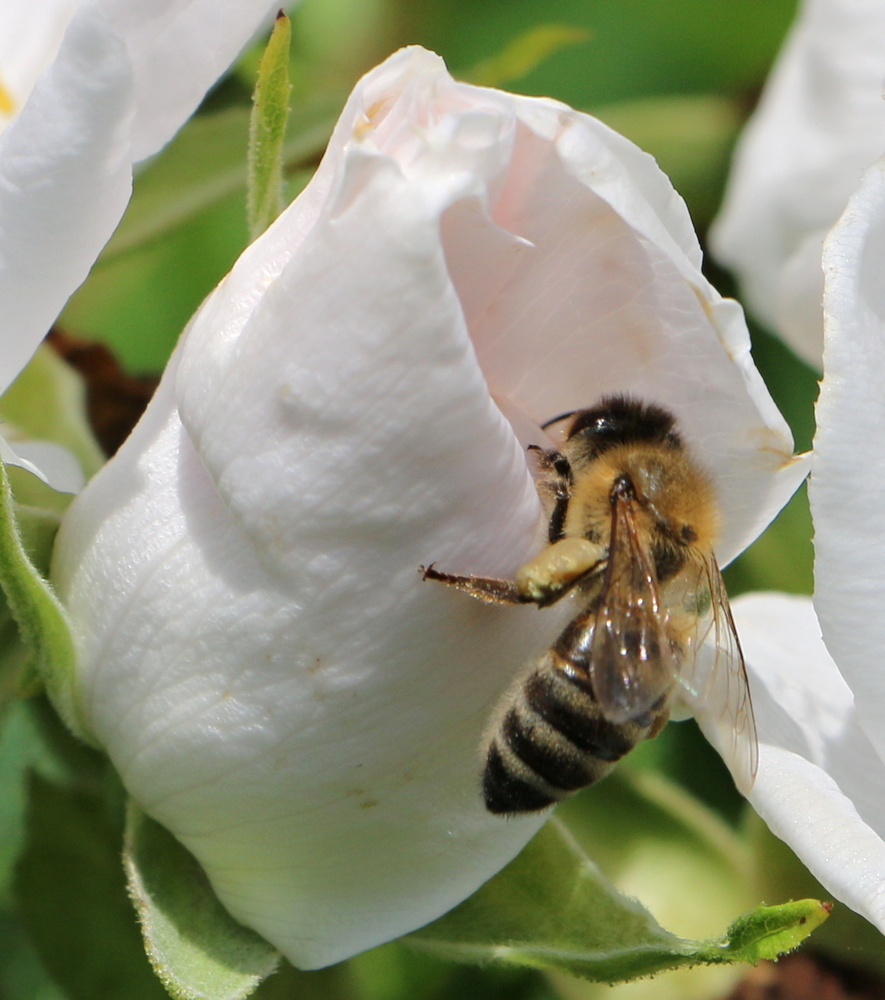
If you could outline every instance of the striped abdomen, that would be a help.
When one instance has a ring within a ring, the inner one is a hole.
[[[483,778],[483,791],[487,809],[496,815],[536,811],[545,808],[605,776],[618,760],[642,740],[657,733],[666,721],[670,709],[663,704],[634,720],[619,725],[606,720],[593,695],[588,676],[574,670],[554,646],[527,679],[503,719],[489,747]]]

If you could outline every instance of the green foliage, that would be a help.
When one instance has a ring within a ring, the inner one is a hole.
[[[159,160],[149,165],[135,180],[133,195],[125,217],[103,252],[98,265],[100,269],[133,252],[151,247],[179,229],[182,225],[233,196],[244,198],[248,174],[245,161],[251,114],[248,108],[235,106],[194,118],[184,127]],[[340,103],[336,94],[333,98],[302,102],[296,110],[288,136],[280,152],[284,169],[290,173],[297,172],[299,165],[314,160],[320,155],[331,132]]]
[[[811,899],[805,899],[771,907],[761,906],[751,913],[741,917],[732,924],[721,941],[711,942],[701,953],[701,961],[712,963],[723,962],[746,962],[754,964],[763,959],[775,959],[780,955],[795,949],[807,936],[827,919],[832,909],[832,904]]]
[[[459,74],[460,78],[477,85],[498,87],[524,77],[551,56],[568,46],[587,40],[590,32],[567,25],[555,24],[543,24],[532,27],[507,44],[496,54],[482,60],[470,69]]]
[[[682,937],[703,937],[753,905],[761,898],[753,889],[754,864],[752,854],[736,830],[679,784],[663,775],[670,763],[658,755],[655,769],[629,758],[604,781],[562,805],[556,813],[585,852],[623,892],[641,899],[654,913],[657,920]],[[661,742],[660,738],[641,747],[647,754]],[[683,730],[683,724],[671,724],[669,730]],[[630,757],[641,757],[639,748]]]
[[[796,0],[766,0],[765,4],[735,3],[731,0],[632,0],[626,5],[623,0],[550,0],[542,6],[530,0],[453,0],[406,11],[397,6],[401,39],[420,42],[441,53],[455,69],[474,64],[539,22],[567,24],[589,31],[590,43],[566,50],[518,82],[521,92],[555,96],[574,106],[585,107],[657,94],[718,92],[729,96],[755,89],[777,51],[796,7]]]
[[[745,840],[750,844],[757,859],[752,890],[759,898],[800,898],[804,896],[828,897],[827,892],[798,859],[788,846],[770,832],[764,822],[753,811],[748,811],[744,827]],[[836,904],[830,917],[813,938],[815,950],[839,962],[847,962],[856,967],[868,969],[885,977],[885,951],[881,932],[863,917],[843,905]]]
[[[151,964],[170,994],[177,1000],[239,1000],[251,994],[259,983],[275,969],[279,960],[279,954],[258,935],[242,927],[224,909],[213,892],[203,871],[189,852],[164,828],[145,815],[132,802],[128,808],[124,857],[130,895],[136,907]]]
[[[71,1000],[165,1000],[166,994],[147,961],[125,888],[119,861],[120,827],[109,821],[107,807],[100,797],[81,790],[62,787],[34,775],[29,782],[28,839],[16,870],[15,891],[23,921],[45,965]]]
[[[290,86],[288,71],[289,52],[291,32],[289,19],[280,11],[266,49],[259,64],[251,118],[247,161],[248,165],[247,204],[250,238],[254,240],[271,224],[283,208],[283,148],[289,111]]]
[[[561,822],[553,818],[511,864],[457,908],[406,939],[440,955],[471,962],[504,962],[566,972],[595,981],[614,983],[691,965],[750,962],[792,949],[826,918],[828,911],[814,900],[777,907],[761,907],[733,923],[721,939],[705,942],[685,940],[663,929],[637,901],[622,894],[608,881]]]

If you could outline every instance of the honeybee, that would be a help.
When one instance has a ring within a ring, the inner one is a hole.
[[[532,445],[540,467],[539,492],[549,514],[549,545],[519,570],[514,581],[422,569],[425,579],[437,580],[487,602],[547,606],[575,593],[582,607],[554,643],[502,703],[486,752],[482,785],[486,808],[495,815],[539,811],[605,776],[618,760],[640,742],[659,734],[677,704],[704,721],[716,744],[731,758],[737,784],[745,792],[753,785],[758,759],[755,725],[742,652],[714,551],[720,515],[710,480],[689,454],[670,412],[625,396],[611,396],[590,409],[561,414],[543,427],[571,420],[561,450],[544,450]]]

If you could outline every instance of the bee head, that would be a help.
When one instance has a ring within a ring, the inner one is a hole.
[[[661,407],[621,395],[603,398],[598,405],[590,409],[576,412],[567,436],[568,440],[580,439],[588,459],[594,457],[616,446],[635,443],[652,443],[675,449],[682,448],[682,441],[675,427],[675,418]]]

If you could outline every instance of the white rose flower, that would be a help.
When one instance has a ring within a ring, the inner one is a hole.
[[[686,209],[652,159],[596,120],[558,103],[455,83],[437,56],[414,47],[397,53],[356,85],[313,182],[264,236],[251,246],[193,319],[144,418],[126,445],[71,507],[58,539],[54,578],[78,636],[82,713],[140,806],[172,831],[199,859],[224,905],[301,967],[323,966],[416,928],[451,908],[511,859],[545,819],[492,817],[479,792],[479,749],[489,716],[515,672],[552,642],[563,612],[486,606],[420,577],[419,564],[508,577],[539,547],[543,518],[526,451],[545,419],[621,391],[669,407],[721,496],[724,525],[718,556],[724,564],[761,532],[807,471],[751,360],[742,311],[708,285]]]
[[[885,675],[880,668],[885,642],[885,423],[885,295],[881,275],[885,260],[885,161],[867,171],[864,181],[824,245],[825,321],[824,377],[818,406],[810,495],[815,527],[815,600],[774,594],[740,597],[734,609],[751,674],[760,740],[760,772],[750,800],[773,831],[788,843],[825,888],[885,932],[885,740],[881,722],[885,706]]]
[[[800,356],[819,369],[823,338],[821,249],[825,235],[839,217],[865,169],[885,152],[885,6],[868,0],[805,0],[756,110],[739,141],[724,207],[711,232],[711,245],[717,257],[736,271],[747,306],[770,328],[780,334]]]
[[[24,367],[73,291],[80,285],[120,219],[130,196],[133,165],[158,151],[193,112],[202,97],[277,4],[262,0],[229,5],[221,17],[213,0],[51,0],[33,6],[18,0],[0,0],[0,313],[2,324],[0,391],[4,391]],[[77,474],[65,452],[50,453],[44,443],[36,450],[0,441],[0,458],[28,468],[62,490],[77,489]]]

